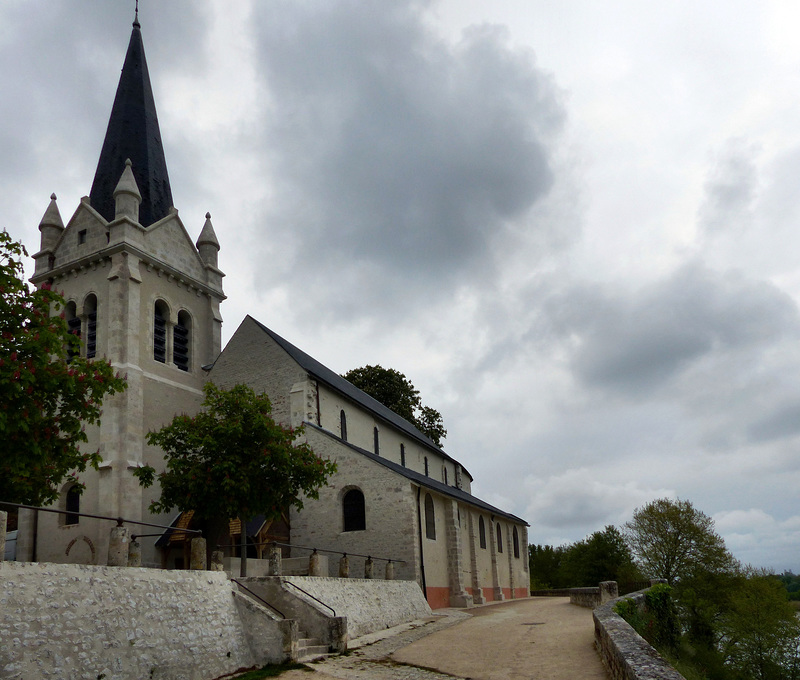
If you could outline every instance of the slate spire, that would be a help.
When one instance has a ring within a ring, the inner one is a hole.
[[[126,159],[130,159],[135,180],[142,197],[139,213],[139,223],[146,227],[166,216],[173,204],[170,185],[152,90],[147,67],[137,11],[127,52],[90,194],[90,205],[109,221],[115,220],[114,191],[126,166]]]

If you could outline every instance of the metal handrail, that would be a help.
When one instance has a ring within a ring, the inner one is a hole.
[[[281,581],[286,584],[291,585],[299,590],[309,597],[330,610],[335,618],[336,616],[336,612],[332,607],[306,591],[299,586],[292,582],[284,579]]]
[[[346,556],[362,557],[376,561],[386,561],[392,563],[405,564],[407,561],[392,558],[378,557],[366,554],[350,553],[345,551],[312,547],[274,541],[258,542],[246,541],[246,546],[257,546],[274,545],[325,553],[336,554]],[[218,544],[217,548],[241,548],[241,543],[233,544]]]
[[[86,513],[63,510],[52,508],[43,507],[0,501],[0,506],[4,506],[48,512],[67,515],[73,515],[103,520],[116,521],[118,526],[125,524],[133,524],[143,526],[148,526],[157,528],[170,529],[174,531],[181,531],[187,533],[202,534],[202,530],[195,530],[134,520],[117,517],[97,515]]]
[[[278,609],[269,603],[253,591],[243,584],[236,578],[231,578],[230,580],[236,583],[239,587],[243,589],[249,593],[254,597],[281,616],[281,618],[286,619],[286,616]]]

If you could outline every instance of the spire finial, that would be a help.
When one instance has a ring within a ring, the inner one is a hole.
[[[139,4],[138,0],[135,0],[135,18],[133,23],[133,27],[138,28],[140,28],[140,26],[138,18],[138,10]]]

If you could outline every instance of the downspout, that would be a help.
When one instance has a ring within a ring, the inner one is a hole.
[[[421,493],[421,486],[418,486],[417,498],[419,546],[420,550],[420,568],[422,583],[422,588],[427,602],[427,591],[424,562],[424,556],[422,532],[421,511],[420,501]]]

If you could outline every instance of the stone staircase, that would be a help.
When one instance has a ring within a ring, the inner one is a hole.
[[[315,638],[303,637],[298,638],[297,658],[297,662],[302,663],[315,661],[332,655],[328,652],[328,646],[321,643],[321,641]],[[307,634],[303,631],[299,631],[301,635],[305,636]]]

